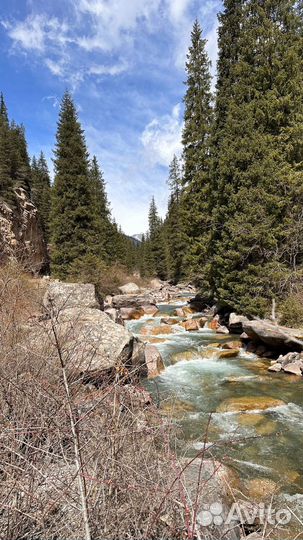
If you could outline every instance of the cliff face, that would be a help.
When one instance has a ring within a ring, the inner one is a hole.
[[[15,258],[24,264],[28,270],[34,273],[39,273],[47,269],[48,263],[47,247],[43,237],[42,229],[39,222],[37,209],[29,199],[25,190],[21,188],[15,189],[16,200],[16,204],[14,208],[9,207],[5,202],[0,200],[0,261],[4,262],[9,259]]]

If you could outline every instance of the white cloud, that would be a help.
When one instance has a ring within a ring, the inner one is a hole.
[[[94,75],[108,75],[115,76],[120,74],[126,71],[128,67],[128,65],[126,62],[122,63],[110,66],[105,65],[101,64],[95,64],[90,67],[88,71],[89,74]]]
[[[168,7],[170,16],[173,23],[180,23],[183,19],[193,0],[168,0]]]
[[[45,46],[45,26],[46,22],[44,16],[37,15],[35,16],[31,16],[24,20],[25,21],[18,22],[14,25],[6,22],[5,26],[8,30],[8,34],[15,43],[20,45],[23,48],[27,50],[34,49],[39,51],[43,51]]]
[[[133,33],[136,28],[139,21],[149,22],[151,18],[157,14],[161,4],[161,0],[132,0],[129,3],[124,0],[112,0],[109,2],[106,0],[81,0],[74,5],[79,13],[90,17],[90,26],[91,32],[87,35],[83,35],[78,38],[78,45],[88,51],[99,50],[108,51],[119,48],[123,44],[132,42],[134,37]]]
[[[149,158],[152,163],[167,166],[170,164],[174,154],[180,154],[182,150],[181,137],[182,137],[183,121],[181,114],[181,110],[180,103],[173,108],[171,115],[165,115],[161,117],[153,119],[145,128],[141,136],[141,141]]]
[[[54,61],[48,58],[45,59],[45,64],[51,72],[53,75],[60,76],[62,77],[64,74],[64,66],[62,62],[60,63]]]

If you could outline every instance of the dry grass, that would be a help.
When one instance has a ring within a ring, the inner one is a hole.
[[[86,375],[64,377],[65,357],[64,340],[60,339],[56,348],[57,355],[49,354],[48,339],[45,339],[38,355],[27,344],[28,333],[44,325],[39,318],[42,291],[15,267],[2,269],[0,277],[0,342],[2,354],[0,369],[0,502],[0,538],[8,540],[40,538],[46,539],[61,538],[156,538],[181,537],[184,525],[181,507],[175,502],[179,499],[178,484],[167,496],[167,485],[172,484],[175,476],[175,464],[170,449],[170,423],[159,416],[157,409],[151,403],[150,396],[142,389],[116,382],[102,389],[83,384]],[[56,342],[56,320],[53,320],[53,335],[47,337]],[[162,516],[170,515],[169,526]]]

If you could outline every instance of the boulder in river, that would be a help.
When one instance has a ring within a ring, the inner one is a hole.
[[[148,374],[148,378],[151,379],[156,377],[160,375],[165,368],[162,357],[158,348],[150,343],[145,346],[145,361],[147,368]]]
[[[217,412],[242,412],[254,410],[265,410],[270,408],[274,408],[286,404],[282,400],[274,398],[267,396],[246,396],[242,397],[229,398],[225,400],[221,403],[217,409]]]
[[[298,329],[294,329],[276,325],[268,321],[260,320],[256,320],[252,321],[247,321],[243,323],[244,332],[255,342],[261,342],[273,348],[285,348],[299,350],[303,350],[303,330]]]
[[[225,349],[227,350],[223,350],[218,353],[218,358],[221,359],[235,358],[236,357],[239,355],[240,351],[239,349]]]
[[[181,326],[187,331],[198,331],[200,327],[198,321],[194,319],[190,319],[181,323]]]
[[[287,373],[295,375],[302,376],[303,368],[303,362],[301,361],[297,362],[295,362],[288,364],[282,368],[285,373]]]
[[[242,334],[243,332],[243,324],[249,321],[246,317],[239,315],[235,313],[230,313],[229,318],[228,326],[231,333],[236,334]]]
[[[179,324],[179,320],[175,318],[165,317],[161,319],[161,324],[164,324],[172,326],[178,324]]]
[[[142,308],[145,314],[148,315],[154,316],[158,314],[159,312],[158,307],[154,304],[146,304],[148,305],[143,305]]]
[[[217,333],[220,334],[228,335],[229,333],[229,331],[227,327],[225,326],[219,325],[219,326],[216,330]]]
[[[136,307],[132,307],[128,308],[121,308],[120,310],[120,314],[123,320],[137,320],[141,318],[145,314],[143,308],[139,307],[135,308]]]

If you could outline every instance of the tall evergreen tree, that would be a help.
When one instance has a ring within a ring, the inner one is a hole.
[[[210,151],[210,137],[212,125],[212,104],[210,62],[206,50],[206,41],[202,36],[202,29],[196,20],[191,35],[191,45],[188,52],[186,66],[187,78],[186,82],[187,88],[184,100],[185,106],[185,124],[183,133],[184,185],[182,200],[184,231],[188,246],[185,260],[187,273],[200,276],[206,263],[210,230],[209,191]]]
[[[168,277],[177,283],[180,279],[183,271],[183,259],[186,246],[184,240],[183,227],[181,209],[181,194],[182,176],[180,164],[177,157],[175,155],[170,165],[168,183],[170,190],[170,196],[167,216],[165,222],[165,226],[167,241],[167,246],[168,252],[167,259]]]
[[[12,204],[14,202],[13,185],[13,181],[11,176],[10,155],[10,135],[9,122],[7,110],[3,95],[1,92],[0,99],[0,195],[8,204]]]
[[[243,7],[240,34],[238,40],[237,59],[230,67],[230,80],[232,85],[227,94],[227,109],[224,126],[220,128],[217,150],[217,207],[214,212],[213,228],[217,232],[214,238],[211,277],[215,294],[220,301],[250,314],[264,315],[271,301],[272,289],[279,280],[277,276],[287,275],[288,267],[282,243],[285,238],[285,223],[294,222],[292,207],[302,205],[302,172],[303,86],[301,22],[296,11],[296,2],[288,0],[265,0],[261,3],[256,0],[248,0]],[[224,50],[221,41],[220,58]]]
[[[24,126],[19,126],[14,122],[12,122],[10,128],[10,155],[11,177],[16,188],[20,187],[26,190],[29,197],[31,197],[31,170],[30,161],[28,153]]]
[[[46,160],[43,152],[41,152],[38,161],[34,155],[32,162],[31,171],[32,183],[32,199],[38,210],[46,243],[49,238],[49,224],[51,200],[51,194],[50,177]]]
[[[90,164],[89,173],[90,179],[92,186],[93,203],[95,207],[96,220],[96,224],[98,228],[96,242],[98,246],[97,248],[98,254],[104,261],[109,261],[111,257],[111,236],[113,233],[113,225],[111,221],[111,214],[106,191],[105,183],[102,172],[100,169],[96,156],[94,156]]]
[[[150,259],[148,263],[151,273],[155,274],[161,279],[166,279],[167,275],[167,268],[166,253],[165,238],[162,220],[159,216],[154,197],[152,197],[149,212],[149,255]]]
[[[70,94],[66,92],[63,97],[59,117],[56,139],[55,158],[54,162],[55,168],[55,179],[52,194],[51,236],[52,246],[51,250],[52,270],[53,274],[62,279],[68,278],[71,264],[74,268],[78,261],[88,256],[96,255],[96,235],[98,231],[94,201],[89,173],[89,167],[88,154],[83,131],[80,124],[75,106]]]

